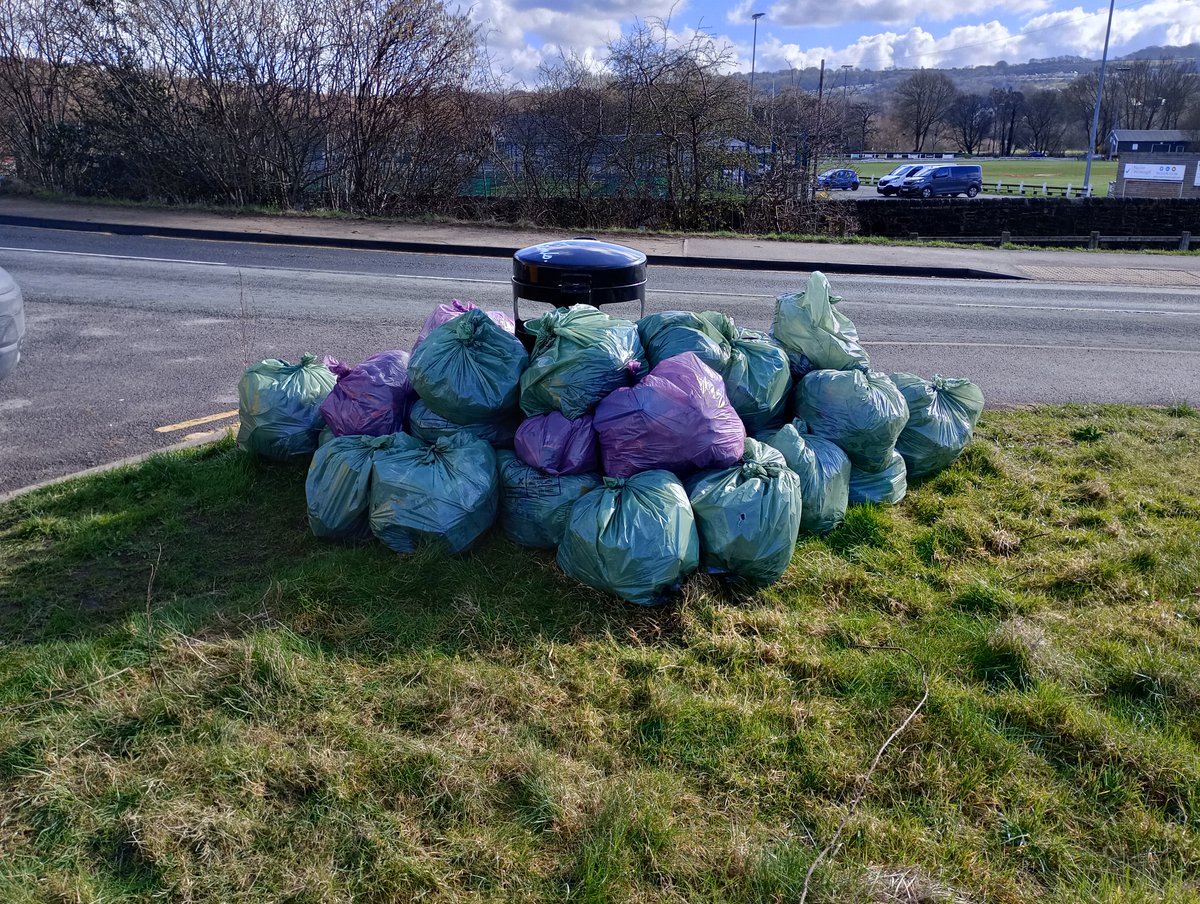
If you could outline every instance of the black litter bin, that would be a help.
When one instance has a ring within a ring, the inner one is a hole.
[[[599,306],[612,303],[639,301],[642,316],[645,312],[646,255],[634,248],[582,237],[545,243],[524,248],[513,255],[513,320],[521,324],[518,314],[518,299],[524,299],[551,304],[557,307],[583,303]]]

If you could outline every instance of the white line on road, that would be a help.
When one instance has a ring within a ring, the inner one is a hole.
[[[219,267],[229,267],[229,264],[218,262],[178,259],[171,259],[97,253],[43,249],[8,247],[0,247],[0,252],[19,252],[102,258],[120,260],[190,264]]]
[[[1142,347],[1119,347],[1097,346],[1021,344],[964,342],[882,341],[865,341],[861,344],[868,346],[974,348],[1020,349],[1079,352],[1105,352],[1151,354],[1167,354],[1200,355],[1200,349],[1165,349]]]
[[[950,306],[970,308],[995,308],[1063,312],[1096,313],[1104,313],[1148,315],[1200,316],[1200,311],[1170,311],[1150,309],[1131,309],[1096,307],[1092,308],[1080,307],[1068,307],[1037,305],[998,304],[992,303],[962,303],[954,302]]]

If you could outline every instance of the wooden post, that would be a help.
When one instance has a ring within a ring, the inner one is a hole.
[[[1179,244],[1179,250],[1184,251],[1190,250],[1191,232],[1186,230],[1182,232]]]
[[[1089,240],[1089,244],[1088,246],[1090,250],[1096,250],[1099,245],[1099,232],[1094,230],[1090,232]]]
[[[1008,231],[1002,231],[1001,236],[1001,244],[1006,245],[1011,243],[1011,233]]]

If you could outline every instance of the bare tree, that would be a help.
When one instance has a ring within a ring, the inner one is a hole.
[[[994,111],[993,128],[994,151],[1001,156],[1011,156],[1015,149],[1024,106],[1024,95],[1010,87],[992,89],[990,96],[991,105]]]
[[[82,74],[78,64],[80,36],[84,30],[82,8],[73,0],[0,0],[0,134],[16,160],[18,175],[30,181],[53,187],[66,187],[67,175],[64,169],[64,144],[71,141],[71,123],[78,108]]]
[[[977,154],[991,131],[993,120],[993,111],[989,100],[982,95],[974,94],[958,94],[950,106],[944,119],[952,139],[960,150],[967,154]]]
[[[1051,89],[1032,92],[1026,99],[1024,105],[1024,121],[1029,138],[1029,148],[1049,155],[1056,155],[1061,153],[1069,124],[1066,103],[1061,92]]]
[[[957,92],[952,81],[942,72],[922,69],[900,83],[896,90],[894,106],[896,115],[904,124],[913,139],[913,151],[922,151],[930,132],[946,115]]]

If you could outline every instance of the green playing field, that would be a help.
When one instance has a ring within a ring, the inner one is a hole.
[[[1077,158],[1008,158],[998,159],[976,158],[970,161],[964,160],[954,161],[961,163],[969,162],[978,163],[982,168],[985,187],[996,182],[1024,182],[1028,185],[1039,185],[1044,182],[1050,186],[1064,187],[1070,185],[1077,189],[1082,186],[1084,179],[1085,161]],[[851,160],[848,164],[842,160],[828,164],[832,166],[848,165],[864,176],[883,176],[904,162],[923,162],[895,160],[861,161]],[[1117,161],[1097,160],[1093,162],[1092,181],[1096,195],[1106,195],[1108,183],[1116,179]]]

